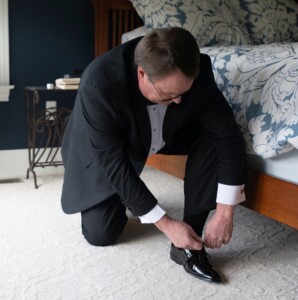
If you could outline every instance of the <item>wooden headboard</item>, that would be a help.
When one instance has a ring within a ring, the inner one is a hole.
[[[143,25],[143,22],[136,12],[134,8],[129,0],[92,0],[94,6],[95,12],[95,55],[97,56],[107,51],[120,44],[121,44],[121,38],[123,33],[130,31],[138,27]],[[298,0],[294,0],[297,2],[298,4]]]
[[[134,9],[130,1],[126,0],[92,0],[94,5],[95,13],[95,55],[97,56],[120,44],[121,44],[121,38],[123,33],[130,31],[144,24]]]

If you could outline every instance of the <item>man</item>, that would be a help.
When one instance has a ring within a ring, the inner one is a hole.
[[[177,264],[182,264],[187,272],[201,279],[218,282],[220,277],[210,264],[204,247],[217,248],[228,243],[232,234],[234,205],[244,200],[243,185],[245,178],[245,149],[243,140],[234,119],[230,108],[215,83],[209,57],[200,53],[195,40],[189,32],[181,28],[165,28],[153,30],[145,36],[128,42],[95,59],[84,72],[73,111],[64,135],[62,152],[65,168],[65,175],[62,196],[62,206],[65,213],[82,213],[82,233],[89,243],[96,246],[105,246],[114,243],[122,232],[127,221],[126,208],[130,209],[133,215],[140,217],[142,223],[153,223],[172,241],[170,255]],[[185,205],[183,221],[174,220],[159,206],[156,199],[139,177],[148,156],[154,153],[188,155],[185,179]],[[215,207],[215,213],[206,226],[203,241],[202,236],[203,228],[209,213]]]

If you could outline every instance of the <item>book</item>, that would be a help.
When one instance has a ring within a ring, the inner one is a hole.
[[[80,78],[59,78],[55,80],[56,86],[59,84],[77,84],[77,86],[80,82]]]
[[[74,90],[78,89],[79,85],[80,84],[57,84],[56,82],[56,88],[61,89],[67,90],[65,89],[72,90],[70,89]]]

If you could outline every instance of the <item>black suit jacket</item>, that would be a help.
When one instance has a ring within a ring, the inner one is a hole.
[[[148,189],[139,176],[146,161],[151,141],[151,133],[149,117],[146,108],[146,102],[138,87],[137,70],[133,60],[134,50],[138,42],[142,38],[137,38],[118,47],[95,59],[87,68],[82,77],[75,104],[63,138],[62,153],[65,169],[65,173],[62,194],[62,206],[65,213],[75,213],[91,207],[106,199],[113,194],[117,193],[134,214],[139,216],[147,213],[157,204],[157,200]],[[182,99],[180,105],[172,104],[167,108],[163,126],[163,138],[168,146],[179,142],[179,137],[191,128],[196,128],[208,133],[214,140],[218,155],[218,179],[220,183],[232,185],[242,184],[244,180],[244,164],[245,158],[244,143],[238,128],[234,121],[232,111],[215,83],[212,71],[210,57],[201,54],[200,73],[195,80],[191,89]]]

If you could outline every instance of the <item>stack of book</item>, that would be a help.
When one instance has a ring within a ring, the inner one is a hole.
[[[60,78],[55,80],[56,88],[63,89],[78,89],[80,81],[80,78]]]

